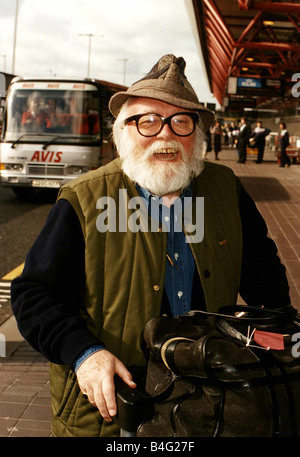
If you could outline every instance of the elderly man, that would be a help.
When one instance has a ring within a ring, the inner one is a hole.
[[[222,306],[236,304],[238,292],[250,306],[282,307],[290,303],[288,283],[274,244],[267,236],[267,228],[255,205],[231,170],[226,167],[201,161],[202,141],[214,118],[213,113],[202,106],[184,74],[185,61],[168,54],[159,60],[146,77],[131,86],[127,91],[115,94],[110,101],[110,110],[116,118],[113,131],[119,158],[107,165],[82,177],[63,187],[45,226],[28,255],[23,274],[12,283],[12,304],[21,332],[28,341],[49,360],[52,398],[53,432],[54,436],[118,436],[118,427],[111,421],[116,412],[114,377],[117,373],[133,390],[136,386],[130,367],[146,365],[140,342],[143,329],[148,320],[163,313],[177,315],[193,309],[217,310]],[[192,206],[190,222],[178,229],[180,213],[173,208],[181,208],[184,217]],[[196,222],[192,227],[204,226],[204,233],[199,238],[190,236],[189,223]],[[149,212],[154,201],[163,209],[162,216]],[[147,217],[136,217],[137,201],[141,202]],[[204,200],[204,206],[196,206],[199,198]],[[151,220],[147,230],[142,225]]]

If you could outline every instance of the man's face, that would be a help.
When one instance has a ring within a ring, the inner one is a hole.
[[[181,137],[172,132],[169,126],[165,125],[159,134],[153,137],[145,137],[139,134],[135,122],[131,122],[127,126],[129,132],[132,139],[136,143],[140,150],[144,150],[157,141],[163,141],[165,142],[176,141],[181,144],[185,152],[189,157],[191,155],[194,144],[195,133],[186,137]],[[144,99],[138,98],[130,103],[128,110],[128,117],[138,114],[149,113],[154,113],[166,118],[176,113],[183,112],[188,112],[190,111],[153,99]],[[182,154],[178,151],[169,152],[162,150],[162,152],[154,154],[151,158],[152,161],[157,162],[175,162],[180,163],[182,160]]]
[[[30,108],[31,112],[37,113],[36,112],[38,111],[38,107],[39,105],[38,100],[34,99],[32,100],[31,100],[30,104]]]
[[[177,136],[166,123],[157,135],[150,137],[144,137],[138,132],[135,121],[131,121],[124,127],[119,147],[119,153],[124,171],[131,179],[152,192],[157,195],[165,195],[179,191],[189,183],[193,176],[199,174],[203,166],[199,159],[201,155],[199,148],[199,144],[196,140],[197,135],[195,131],[190,135],[185,137]],[[144,98],[138,98],[132,100],[126,110],[126,118],[136,115],[147,113],[156,114],[166,118],[176,113],[189,112],[190,111],[157,100]],[[196,143],[198,143],[196,152]]]

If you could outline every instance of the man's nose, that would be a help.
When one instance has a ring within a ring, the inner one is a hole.
[[[164,140],[176,137],[176,136],[172,130],[171,130],[170,126],[166,123],[165,125],[164,123],[162,130],[157,134],[157,138],[160,139],[164,139]]]

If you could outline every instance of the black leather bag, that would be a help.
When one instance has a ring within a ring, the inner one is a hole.
[[[300,360],[292,349],[296,344],[293,336],[300,332],[300,321],[296,310],[291,307],[275,311],[239,306],[220,310],[218,314],[195,311],[174,318],[162,317],[152,319],[146,326],[144,333],[144,339],[149,352],[149,359],[145,388],[147,397],[152,399],[153,405],[151,416],[138,427],[136,437],[245,437],[300,436]]]

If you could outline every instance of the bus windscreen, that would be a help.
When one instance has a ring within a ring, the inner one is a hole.
[[[4,141],[16,141],[37,135],[38,136],[46,136],[59,135],[61,142],[65,143],[77,141],[92,142],[96,139],[100,139],[99,94],[97,88],[92,85],[67,83],[61,84],[52,83],[50,87],[44,83],[26,83],[25,88],[23,83],[16,83],[8,95],[7,104],[7,122]]]

